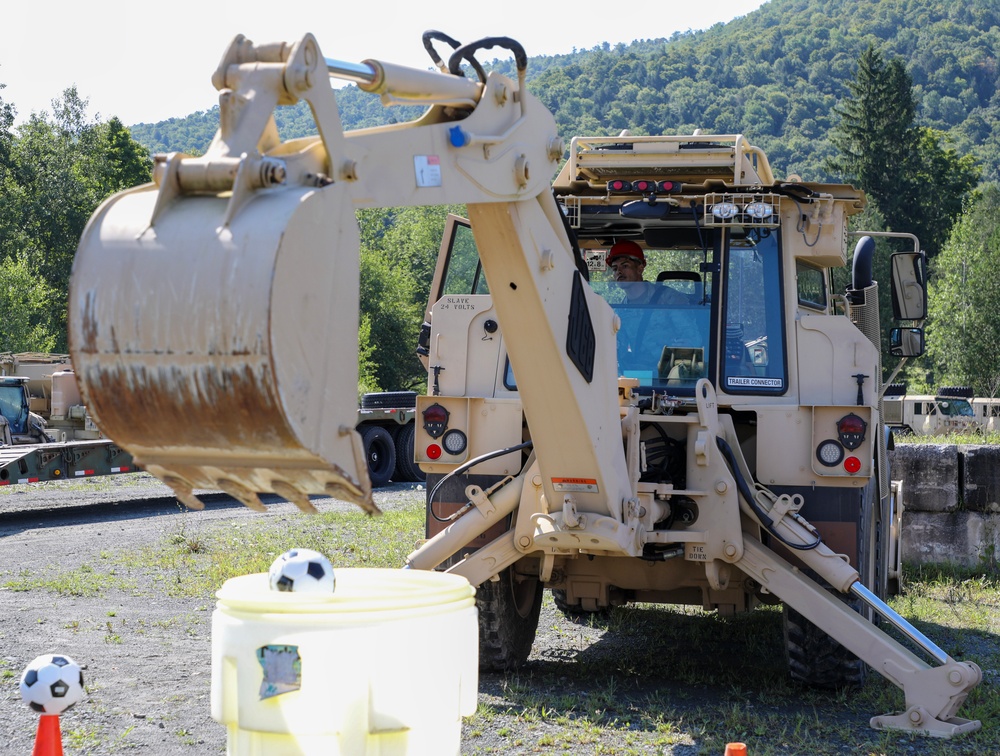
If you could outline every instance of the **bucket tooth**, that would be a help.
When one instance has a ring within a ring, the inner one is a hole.
[[[307,495],[288,482],[280,480],[272,481],[272,487],[275,493],[290,502],[296,505],[302,512],[314,514],[318,511],[309,499]]]
[[[162,481],[173,491],[177,499],[189,509],[199,511],[204,509],[204,503],[194,495],[192,486],[184,479],[174,476],[167,475],[162,477]]]

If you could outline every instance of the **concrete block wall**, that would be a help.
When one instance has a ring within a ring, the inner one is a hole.
[[[906,562],[918,564],[950,563],[967,567],[995,566],[1000,555],[1000,446],[916,445],[903,444],[890,453],[891,479],[903,481],[904,509],[901,536],[902,559]]]

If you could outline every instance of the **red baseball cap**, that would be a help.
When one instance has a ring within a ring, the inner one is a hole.
[[[615,243],[611,248],[606,258],[606,263],[610,264],[613,259],[620,257],[628,257],[635,258],[643,264],[647,263],[646,262],[643,250],[636,242],[629,240],[623,240]]]

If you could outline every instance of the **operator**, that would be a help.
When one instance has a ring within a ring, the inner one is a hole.
[[[675,289],[643,280],[643,273],[647,264],[643,250],[636,242],[629,240],[620,240],[612,246],[606,258],[606,262],[611,271],[614,280],[622,290],[628,304],[666,304],[679,303],[683,297]]]

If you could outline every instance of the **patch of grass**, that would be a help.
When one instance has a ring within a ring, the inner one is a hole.
[[[118,563],[150,574],[169,596],[210,598],[226,580],[237,576],[267,571],[276,557],[290,548],[310,548],[327,555],[334,567],[402,568],[406,557],[423,536],[424,512],[422,504],[415,503],[403,508],[390,510],[374,518],[361,512],[331,512],[309,515],[295,513],[276,519],[245,520],[234,525],[205,527],[195,537],[183,531],[171,535],[155,546],[119,554]]]
[[[121,577],[114,568],[108,569],[95,569],[91,564],[83,564],[76,568],[66,569],[51,567],[39,572],[26,569],[21,570],[16,578],[4,582],[2,586],[12,591],[23,592],[37,590],[49,591],[63,596],[72,596],[89,597],[102,595],[107,589],[129,590],[135,587],[134,582]]]

